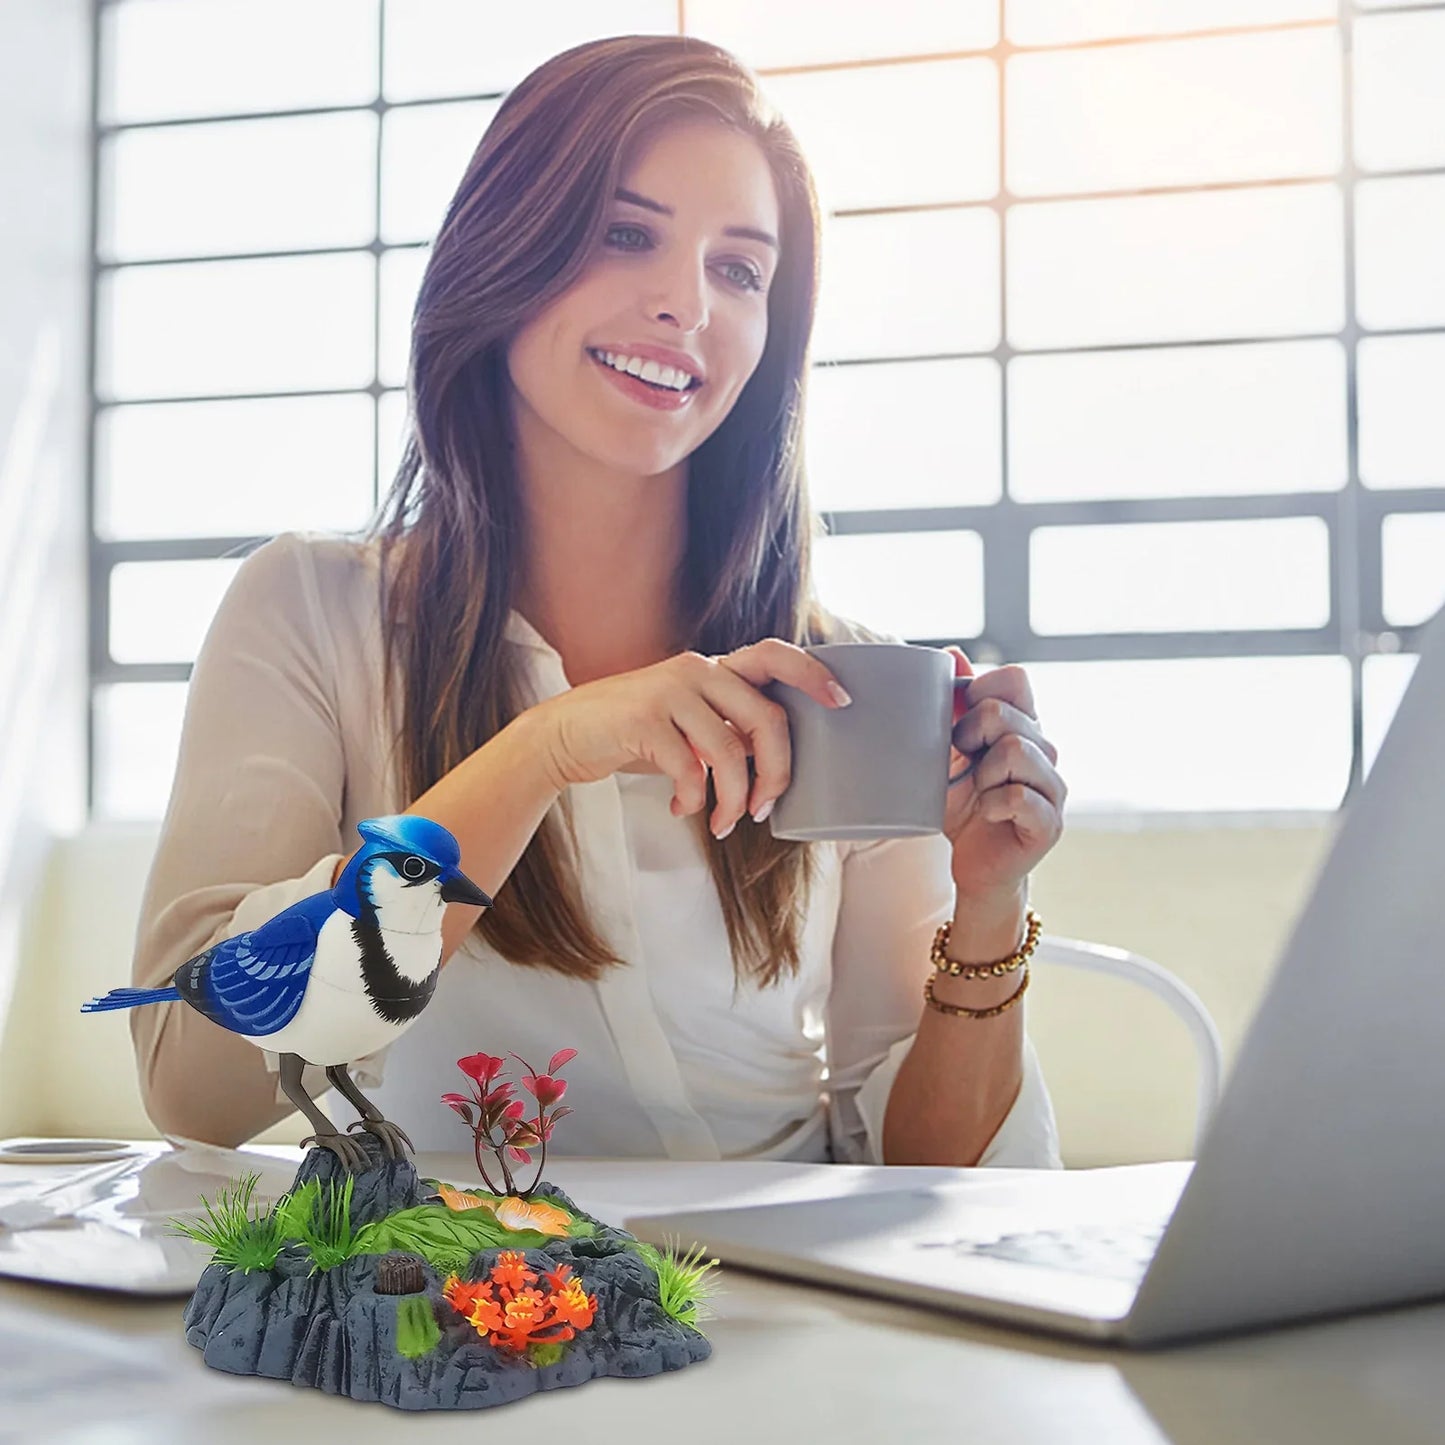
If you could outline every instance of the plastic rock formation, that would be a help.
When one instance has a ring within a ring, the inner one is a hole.
[[[384,1141],[367,1133],[354,1140],[365,1156],[364,1168],[351,1169],[327,1149],[308,1152],[288,1193],[269,1209],[252,1204],[256,1176],[249,1176],[204,1206],[204,1219],[172,1222],[175,1229],[209,1245],[214,1253],[183,1316],[187,1339],[210,1366],[235,1374],[251,1374],[408,1410],[484,1408],[602,1376],[646,1377],[706,1360],[712,1347],[697,1325],[706,1315],[716,1261],[656,1248],[585,1213],[561,1190],[538,1177],[518,1192],[509,1165],[529,1162],[532,1148],[545,1149],[565,1086],[556,1076],[574,1051],[554,1054],[544,1075],[524,1064],[522,1086],[537,1103],[534,1118],[499,1078],[504,1060],[481,1054],[459,1061],[477,1088],[469,1104],[480,1173],[484,1116],[486,1145],[503,1163],[504,1192],[418,1178],[409,1159],[392,1157]]]

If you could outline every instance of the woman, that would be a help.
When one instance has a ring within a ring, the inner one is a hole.
[[[247,557],[218,613],[193,674],[175,783],[142,908],[134,980],[154,986],[201,949],[333,885],[363,817],[414,810],[456,834],[465,870],[496,906],[447,910],[441,979],[432,1005],[386,1055],[351,1061],[357,1080],[422,1150],[465,1147],[438,1095],[457,1086],[455,1059],[480,1050],[542,1058],[569,1046],[575,1113],[553,1148],[583,1154],[1057,1164],[1053,1114],[1017,1008],[969,1019],[924,1006],[930,940],[948,921],[947,958],[986,963],[1010,955],[1022,938],[1028,872],[1058,837],[1064,791],[1021,670],[1001,667],[969,685],[944,835],[863,844],[775,841],[762,820],[788,780],[788,727],[761,687],[778,678],[835,707],[834,679],[801,643],[883,637],[824,613],[810,596],[810,527],[800,443],[819,227],[813,184],[790,132],[766,111],[750,74],[725,52],[690,37],[622,37],[577,47],[543,65],[508,95],[477,149],[436,238],[414,311],[409,391],[412,433],[387,505],[364,538],[282,535]],[[139,1009],[132,1023],[148,1112],[166,1132],[232,1144],[255,1135],[291,1110],[254,1047],[186,1008]],[[1014,996],[1018,972],[979,981],[938,976],[936,1001],[983,1012]]]

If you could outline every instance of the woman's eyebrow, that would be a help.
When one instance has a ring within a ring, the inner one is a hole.
[[[673,208],[625,188],[620,188],[615,191],[615,199],[648,209],[670,217],[674,215]],[[779,244],[776,238],[767,231],[752,227],[740,226],[724,227],[724,234],[744,238],[754,239],[770,246],[775,250],[779,250]]]

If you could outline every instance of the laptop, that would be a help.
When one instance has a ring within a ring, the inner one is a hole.
[[[1423,629],[1419,662],[1367,780],[1345,808],[1332,846],[1244,1041],[1196,1161],[1077,1171],[963,1169],[956,1182],[824,1201],[670,1213],[627,1219],[627,1229],[651,1242],[700,1240],[725,1263],[1061,1333],[1143,1346],[1445,1296],[1445,721],[1445,615],[1445,608]]]

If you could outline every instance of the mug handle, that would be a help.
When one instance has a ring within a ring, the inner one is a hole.
[[[972,679],[966,676],[955,676],[952,680],[952,695],[953,701],[952,714],[952,723],[956,724],[964,716],[968,709],[968,704],[966,696],[966,686]]]

